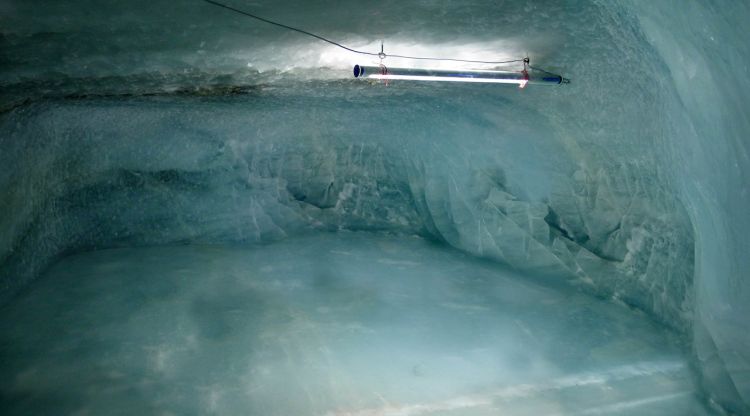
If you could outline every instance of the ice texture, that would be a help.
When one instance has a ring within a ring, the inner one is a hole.
[[[750,16],[750,4],[722,2],[714,5],[692,4],[683,9],[676,10],[660,5],[638,4],[638,20],[650,43],[663,59],[664,70],[671,76],[667,79],[674,88],[670,90],[664,109],[670,120],[666,134],[668,147],[664,150],[677,178],[675,191],[681,194],[690,215],[696,235],[695,299],[693,326],[694,346],[706,387],[716,401],[733,413],[750,414],[750,256],[750,217],[747,213],[750,206],[750,118],[746,115],[750,104],[750,80],[748,73],[750,46],[740,39],[744,36],[743,24]]]
[[[266,91],[238,98],[91,100],[79,103],[54,102],[30,106],[11,115],[5,124],[11,131],[5,156],[14,173],[37,172],[41,177],[28,176],[9,185],[19,207],[34,207],[30,188],[45,187],[36,216],[47,220],[18,230],[26,234],[15,250],[19,262],[32,259],[41,267],[46,259],[65,250],[179,242],[265,242],[310,229],[385,229],[428,236],[477,255],[495,259],[556,282],[566,281],[601,296],[611,296],[653,312],[664,322],[681,329],[690,317],[691,262],[692,234],[680,204],[656,180],[628,174],[627,165],[611,175],[601,168],[595,173],[574,165],[565,148],[542,133],[553,131],[526,110],[498,103],[505,116],[521,121],[509,129],[494,114],[464,114],[460,106],[440,103],[447,114],[430,111],[435,99],[423,90],[395,96],[347,97],[346,87],[328,86],[324,97]],[[395,115],[388,107],[412,103],[409,111]],[[28,157],[18,156],[38,146],[43,148]],[[341,100],[352,102],[351,108],[340,108]]]
[[[744,28],[750,6],[742,2],[570,2],[544,1],[504,3],[476,0],[458,3],[383,1],[343,8],[328,1],[233,2],[270,17],[330,36],[349,45],[373,50],[385,35],[386,51],[470,58],[530,55],[534,64],[568,75],[574,82],[562,88],[526,88],[394,83],[387,87],[348,80],[351,63],[372,63],[315,40],[253,23],[199,1],[177,8],[170,1],[6,1],[0,5],[0,300],[9,300],[57,258],[80,251],[140,245],[271,242],[309,231],[382,230],[444,242],[467,253],[503,262],[535,278],[633,306],[692,341],[692,349],[706,398],[732,413],[750,413],[750,326],[749,240],[750,174],[748,45]],[[388,65],[415,64],[388,58]]]
[[[676,343],[679,338],[627,308],[579,294],[541,287],[506,269],[415,237],[397,237],[379,234],[342,232],[290,239],[259,247],[192,246],[103,250],[69,257],[56,264],[27,291],[0,311],[0,356],[13,359],[0,361],[0,395],[5,415],[50,414],[114,414],[389,415],[580,415],[710,415],[698,399],[686,357]]]

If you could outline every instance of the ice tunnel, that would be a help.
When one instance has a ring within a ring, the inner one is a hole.
[[[327,37],[359,50],[379,50],[382,40],[388,53],[488,61],[529,56],[534,64],[573,79],[570,85],[555,86],[363,81],[352,77],[353,64],[378,68],[378,57],[357,55],[305,35],[249,19],[203,1],[3,0],[0,5],[0,413],[6,415],[91,414],[376,415],[750,415],[750,75],[750,48],[746,36],[750,5],[740,1],[392,1],[367,2],[226,0],[226,4]],[[385,58],[393,68],[518,71],[514,65],[473,65]]]

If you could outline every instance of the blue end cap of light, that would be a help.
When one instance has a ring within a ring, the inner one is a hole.
[[[355,65],[354,68],[354,76],[355,78],[359,77],[360,74],[364,74],[362,73],[364,72],[359,65]]]

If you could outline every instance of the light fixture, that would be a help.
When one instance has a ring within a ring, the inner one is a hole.
[[[522,89],[528,84],[560,84],[569,82],[565,77],[548,73],[542,74],[530,73],[526,70],[518,72],[481,70],[454,70],[432,69],[400,68],[393,68],[382,66],[366,66],[354,65],[354,76],[361,79],[392,80],[435,81],[460,82],[487,83],[517,84]]]

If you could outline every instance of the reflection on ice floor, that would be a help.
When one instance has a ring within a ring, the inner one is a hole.
[[[685,358],[665,331],[633,311],[577,294],[563,293],[527,283],[495,265],[413,238],[354,233],[338,233],[299,238],[257,247],[212,247],[194,246],[108,250],[68,257],[49,270],[31,289],[0,311],[0,402],[2,414],[202,414],[257,415],[675,415],[706,414],[697,400]]]

